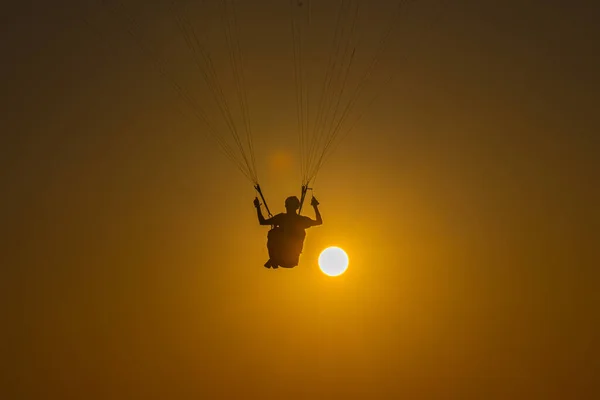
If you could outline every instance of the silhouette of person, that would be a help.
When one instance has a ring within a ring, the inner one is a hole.
[[[295,196],[290,196],[285,201],[286,212],[278,214],[266,220],[262,214],[258,198],[255,198],[254,203],[255,208],[256,206],[258,219],[260,225],[269,225],[273,226],[267,236],[267,246],[269,253],[269,260],[263,265],[267,268],[272,268],[276,269],[280,266],[286,268],[292,268],[298,265],[299,261],[299,257],[302,251],[304,240],[306,235],[305,230],[313,226],[317,226],[322,224],[322,218],[318,207],[319,203],[316,198],[312,197],[311,204],[315,212],[316,219],[314,220],[308,217],[299,215],[297,212],[300,206],[300,200]]]

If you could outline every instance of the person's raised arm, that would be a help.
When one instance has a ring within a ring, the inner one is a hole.
[[[259,198],[255,198],[254,203],[254,205],[257,211],[257,215],[258,219],[260,225],[274,225],[274,217],[267,219],[265,219],[263,215],[260,207],[260,203],[258,199]]]
[[[313,208],[315,212],[316,219],[313,224],[313,225],[317,226],[318,225],[322,225],[323,222],[322,217],[318,208],[319,203],[315,197],[312,197],[311,201],[311,205]]]

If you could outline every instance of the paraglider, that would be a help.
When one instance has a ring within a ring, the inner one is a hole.
[[[227,79],[222,76],[223,70],[216,66],[206,41],[207,35],[195,28],[209,26],[192,20],[212,17],[206,7],[209,2],[186,2],[170,0],[161,5],[157,3],[142,3],[149,6],[164,7],[160,15],[173,14],[176,28],[190,53],[190,59],[209,90],[202,92],[211,93],[219,111],[208,114],[192,91],[177,80],[167,66],[169,57],[161,57],[154,46],[140,36],[140,27],[134,14],[119,0],[99,0],[111,13],[125,25],[125,29],[162,76],[177,93],[203,127],[202,132],[213,139],[221,151],[253,185],[269,216],[266,220],[262,215],[258,198],[254,201],[260,225],[271,225],[267,245],[270,257],[265,266],[271,268],[296,266],[303,246],[306,228],[323,223],[315,197],[311,201],[316,216],[314,220],[300,215],[307,192],[323,165],[340,143],[354,128],[377,95],[370,94],[364,105],[357,107],[357,100],[364,96],[365,87],[371,82],[397,17],[408,2],[400,1],[395,4],[397,9],[385,27],[378,43],[371,47],[375,49],[352,90],[349,77],[357,65],[358,31],[359,3],[352,0],[340,0],[335,21],[325,21],[326,25],[335,28],[318,103],[309,103],[309,87],[315,86],[307,72],[307,64],[320,60],[308,50],[307,33],[319,31],[312,28],[313,9],[326,4],[312,4],[307,0],[291,0],[291,26],[298,129],[299,159],[301,180],[299,197],[291,196],[286,201],[286,212],[272,217],[259,183],[250,117],[250,108],[245,86],[245,75],[236,7],[233,0],[220,0],[215,2],[221,18],[223,33],[233,76]],[[233,102],[224,95],[233,91],[223,90],[223,80],[235,83],[235,95],[239,108],[239,120],[233,117]],[[223,117],[220,126],[213,118],[219,114]]]
[[[285,201],[286,212],[278,214],[265,220],[262,214],[258,197],[254,199],[254,205],[257,211],[258,220],[260,225],[271,225],[272,227],[267,236],[268,239],[267,246],[269,253],[269,260],[263,265],[267,268],[277,269],[279,267],[292,268],[298,265],[306,234],[305,230],[311,227],[321,225],[323,221],[318,207],[319,203],[314,196],[311,201],[315,214],[314,220],[306,216],[299,215],[298,210],[300,206],[300,200],[295,196],[290,196]]]

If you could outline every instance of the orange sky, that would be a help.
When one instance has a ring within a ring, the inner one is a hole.
[[[434,5],[414,9],[418,20],[436,22],[428,31],[416,23],[412,34],[396,35],[379,77],[394,73],[372,109],[319,173],[315,188],[325,225],[309,229],[299,268],[273,271],[263,268],[267,228],[257,225],[252,187],[200,132],[197,121],[181,114],[179,100],[125,34],[96,6],[73,1],[67,8],[46,4],[13,6],[6,15],[8,33],[2,38],[3,122],[8,124],[0,138],[3,241],[1,290],[5,315],[2,398],[341,399],[535,399],[593,398],[598,389],[592,371],[599,366],[592,339],[598,335],[597,244],[598,210],[598,62],[592,38],[598,34],[591,6],[512,1],[498,3],[448,2],[438,20]],[[260,181],[273,212],[283,212],[283,198],[299,191],[297,128],[287,2],[257,1],[239,6],[247,65],[247,81]],[[331,244],[348,251],[351,266],[343,276],[331,279],[319,271],[316,262],[319,252]],[[373,1],[365,33],[380,27],[388,2]],[[139,20],[153,27],[156,38],[169,38],[166,20],[143,14]],[[184,56],[184,50],[165,46],[167,54]],[[401,62],[405,42],[411,48],[409,60]],[[101,35],[96,35],[82,22],[84,15]],[[188,86],[196,85],[190,68]],[[317,55],[327,50],[314,44]]]

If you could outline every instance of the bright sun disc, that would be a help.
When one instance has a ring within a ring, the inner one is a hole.
[[[337,276],[343,274],[346,270],[348,266],[349,262],[348,256],[342,248],[336,247],[329,247],[322,251],[319,257],[318,262],[319,266],[323,273],[329,276]]]

